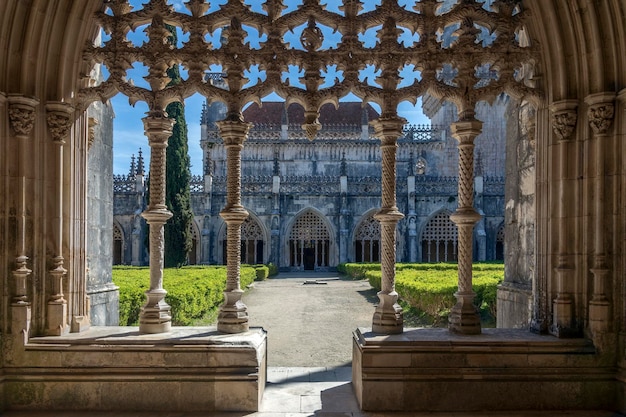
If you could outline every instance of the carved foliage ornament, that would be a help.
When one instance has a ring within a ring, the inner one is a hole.
[[[17,103],[10,105],[8,110],[11,126],[17,135],[24,136],[28,136],[33,129],[36,115],[34,107]]]
[[[564,141],[569,140],[572,136],[574,132],[576,126],[577,120],[577,113],[575,109],[568,109],[570,110],[565,110],[554,112],[552,118],[552,124],[553,130],[559,140]]]
[[[65,139],[68,135],[71,127],[71,120],[68,114],[57,112],[52,112],[47,114],[47,120],[48,128],[53,138],[54,142],[61,144],[65,143]]]
[[[236,118],[246,104],[274,92],[286,99],[288,104],[297,103],[305,108],[305,130],[312,136],[318,131],[317,111],[324,103],[337,103],[338,99],[351,93],[366,102],[377,102],[385,116],[395,114],[397,105],[404,100],[413,101],[427,92],[437,98],[450,100],[457,104],[460,113],[472,108],[480,100],[492,100],[503,92],[519,97],[536,94],[529,79],[538,57],[534,42],[525,35],[524,22],[528,15],[520,0],[469,0],[443,3],[439,0],[423,0],[402,5],[398,2],[385,0],[377,7],[357,0],[344,0],[338,10],[319,0],[308,0],[295,8],[285,0],[266,0],[260,8],[241,1],[229,1],[209,13],[205,0],[189,0],[184,3],[189,12],[178,12],[164,0],[150,0],[135,10],[124,0],[106,1],[107,12],[97,12],[96,18],[110,37],[102,46],[89,45],[83,54],[88,65],[105,64],[110,76],[99,85],[85,88],[79,94],[83,107],[95,100],[105,101],[121,91],[131,102],[144,101],[152,111],[162,111],[170,102],[180,101],[198,91],[210,100],[225,102],[228,108],[228,119]],[[205,75],[213,66],[221,67],[228,88],[223,88],[205,81]],[[146,24],[147,41],[135,47],[127,38],[128,31]],[[170,85],[166,70],[174,65],[182,65],[189,75],[179,83]],[[135,85],[126,72],[138,62],[148,68],[148,74]],[[183,30],[187,38],[180,46],[168,43],[171,28],[165,22]],[[209,35],[221,30],[220,41]],[[299,27],[301,37],[294,37]]]
[[[588,110],[588,117],[590,126],[595,134],[606,134],[610,128],[613,120],[614,114],[614,103],[600,103],[602,104],[591,105]]]

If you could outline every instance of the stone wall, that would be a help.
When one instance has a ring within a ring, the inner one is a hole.
[[[113,220],[113,122],[114,114],[111,106],[96,102],[91,105],[88,111],[88,116],[98,123],[94,127],[94,137],[88,153],[88,182],[87,203],[88,217],[86,258],[87,264],[87,293],[90,298],[91,312],[90,318],[92,325],[117,325],[119,320],[118,307],[119,295],[118,288],[112,282],[111,265],[113,242],[112,230]]]
[[[507,328],[529,328],[532,305],[531,293],[535,270],[535,152],[534,131],[528,128],[534,121],[534,114],[529,103],[521,103],[510,100],[507,111],[507,153],[513,156],[508,158],[506,166],[506,182],[505,193],[506,207],[505,216],[506,220],[505,231],[505,279],[498,291],[498,310],[497,319],[498,327]]]

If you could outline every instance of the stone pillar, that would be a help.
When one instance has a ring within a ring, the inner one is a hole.
[[[574,278],[574,271],[570,259],[570,240],[574,238],[568,234],[568,204],[567,197],[571,194],[568,185],[568,146],[575,130],[577,119],[577,113],[576,109],[578,104],[576,100],[563,100],[552,104],[549,109],[553,112],[552,121],[552,126],[558,141],[558,149],[555,153],[559,161],[558,187],[556,199],[558,218],[558,231],[557,265],[555,269],[556,281],[556,297],[553,301],[553,314],[550,332],[558,337],[570,337],[576,333],[573,314],[573,301],[569,288]]]
[[[473,231],[475,224],[482,218],[473,206],[474,180],[473,176],[474,154],[474,140],[481,133],[482,123],[474,118],[473,111],[470,117],[454,123],[451,126],[452,135],[458,141],[459,155],[458,202],[457,210],[449,217],[458,226],[458,291],[454,294],[458,302],[451,309],[449,317],[449,330],[456,333],[467,334],[481,334],[480,318],[477,310],[473,303],[476,294],[472,288],[473,238]]]
[[[381,291],[377,294],[380,301],[374,313],[372,331],[376,333],[389,334],[403,333],[403,319],[402,308],[397,304],[398,296],[395,287],[396,239],[396,229],[398,221],[405,217],[398,210],[396,203],[396,162],[397,140],[402,134],[402,129],[407,120],[397,116],[390,117],[381,117],[372,122],[376,136],[381,139],[382,161],[382,191],[381,210],[374,216],[381,223],[381,269],[382,273],[381,286]]]
[[[218,331],[226,333],[242,333],[249,329],[247,307],[241,300],[244,291],[240,288],[241,231],[241,225],[249,214],[241,204],[241,151],[251,125],[239,120],[225,120],[217,123],[227,152],[227,205],[220,213],[227,225],[227,278],[226,289],[224,293],[224,302],[220,307],[217,327]]]
[[[609,331],[611,303],[607,297],[606,290],[610,274],[610,269],[607,262],[607,257],[605,233],[605,216],[610,213],[605,213],[604,208],[607,204],[605,196],[605,174],[606,144],[612,124],[614,115],[614,107],[615,93],[600,93],[588,96],[585,101],[588,105],[588,121],[594,134],[595,156],[594,211],[594,247],[593,268],[589,269],[593,276],[593,289],[592,298],[589,304],[589,325],[592,333],[604,332]]]
[[[146,292],[147,300],[141,309],[139,321],[139,332],[144,333],[163,333],[171,330],[171,309],[164,299],[167,293],[163,288],[164,240],[164,224],[172,215],[165,204],[166,170],[166,153],[167,141],[172,134],[173,120],[167,117],[165,112],[159,111],[152,111],[143,119],[145,134],[148,138],[151,149],[149,186],[150,194],[149,205],[142,215],[149,225],[150,264],[150,288]]]
[[[47,118],[48,127],[57,150],[54,156],[56,160],[55,193],[56,200],[54,217],[56,222],[52,232],[54,236],[55,246],[54,250],[56,254],[53,260],[54,267],[49,272],[52,278],[52,292],[47,304],[47,319],[46,334],[51,335],[63,335],[68,333],[70,329],[68,322],[67,302],[63,292],[63,279],[68,271],[64,268],[63,245],[63,186],[64,178],[63,147],[66,138],[69,134],[72,122],[70,117],[73,110],[68,104],[51,102],[46,104]]]
[[[26,167],[29,163],[29,156],[27,152],[27,146],[36,116],[36,106],[40,103],[36,99],[16,94],[10,94],[8,97],[9,107],[8,111],[10,123],[17,141],[17,187],[18,191],[16,213],[17,236],[16,245],[16,267],[12,272],[15,287],[11,307],[11,334],[29,334],[31,320],[31,302],[28,296],[28,279],[32,271],[28,266],[29,259],[27,255],[26,243],[27,227],[27,184]]]

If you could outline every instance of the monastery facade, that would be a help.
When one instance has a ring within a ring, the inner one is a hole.
[[[283,102],[265,102],[261,107],[254,103],[243,111],[244,120],[253,124],[242,151],[242,200],[250,215],[242,225],[242,262],[252,264],[273,263],[283,270],[329,270],[344,262],[380,262],[380,226],[373,216],[379,210],[381,189],[380,144],[369,123],[379,116],[375,109],[357,102],[342,102],[336,110],[330,103],[320,110],[321,129],[314,141],[307,140],[301,126],[304,120],[303,108],[296,106],[286,107]],[[398,224],[397,257],[398,262],[455,262],[457,250],[457,227],[448,217],[457,207],[458,155],[456,141],[451,135],[449,127],[456,117],[453,106],[427,96],[425,109],[432,118],[434,125],[406,125],[398,143],[397,192],[399,210],[407,216]],[[225,117],[225,108],[220,102],[203,107],[200,145],[203,150],[203,176],[193,176],[191,187],[194,222],[192,229],[193,247],[189,257],[189,264],[226,264],[226,224],[218,215],[226,203],[226,151],[215,122]],[[483,216],[474,231],[475,248],[474,260],[504,260],[504,177],[507,98],[503,95],[493,106],[482,102],[478,109],[478,116],[484,123],[483,132],[476,140],[476,206]],[[115,264],[145,265],[148,261],[144,235],[146,229],[140,215],[145,208],[145,185],[147,174],[143,157],[140,151],[136,160],[133,156],[128,175],[115,175],[113,260]]]

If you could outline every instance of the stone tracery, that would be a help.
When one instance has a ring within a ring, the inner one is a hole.
[[[119,91],[129,97],[130,102],[145,101],[149,108],[146,126],[148,137],[148,123],[157,123],[168,116],[163,112],[166,105],[199,92],[210,100],[224,102],[228,108],[226,122],[240,134],[235,141],[240,148],[248,135],[241,116],[242,107],[273,92],[304,107],[303,129],[311,141],[321,127],[318,118],[319,108],[326,103],[337,103],[339,98],[351,93],[363,100],[377,103],[382,109],[377,133],[383,140],[383,167],[382,208],[377,218],[382,222],[383,293],[394,294],[395,244],[395,226],[402,215],[395,207],[395,148],[404,124],[396,115],[397,104],[406,100],[413,102],[424,94],[455,103],[461,121],[473,123],[475,103],[494,98],[504,91],[516,97],[535,94],[529,79],[536,56],[523,29],[525,13],[519,1],[502,0],[491,2],[478,1],[448,2],[425,0],[402,6],[395,1],[385,0],[371,10],[358,0],[345,0],[336,12],[317,1],[309,0],[292,10],[280,0],[267,0],[260,10],[239,1],[230,1],[211,12],[204,0],[190,0],[184,4],[190,13],[178,12],[164,0],[152,0],[135,12],[126,0],[112,0],[107,3],[108,10],[95,16],[111,38],[101,46],[88,46],[84,52],[87,62],[104,64],[111,74],[101,84],[84,89],[79,93],[84,105],[96,99],[107,100]],[[466,254],[472,254],[471,232],[478,218],[471,211],[473,148],[463,145],[460,149],[462,175],[458,184],[463,209],[456,213],[456,221],[464,226],[459,250]],[[247,214],[230,204],[239,191],[241,171],[229,172],[229,206],[221,213],[229,225],[229,289],[238,291],[238,253],[239,237],[241,223]],[[134,85],[125,75],[136,61],[148,68],[147,86]],[[176,64],[182,65],[188,72],[187,78],[171,86],[165,70]],[[181,47],[169,45],[169,24],[190,35]],[[463,287],[471,293],[471,256],[461,256],[463,275]],[[147,24],[145,31],[148,40],[138,47],[130,43],[127,33]],[[227,88],[206,81],[206,74],[214,66],[221,67]],[[158,175],[150,179],[154,196],[162,195],[162,186]],[[238,167],[238,152],[229,152],[229,169]],[[287,35],[299,27],[303,28],[298,41],[287,40]],[[153,172],[162,172],[164,163],[156,154]],[[326,37],[339,34],[340,40],[333,46],[325,45]],[[207,40],[206,35],[221,30],[221,42]],[[413,79],[405,80],[399,75],[406,69],[413,70]],[[363,37],[373,32],[377,39],[372,47]],[[322,74],[336,73],[327,87]],[[160,229],[166,218],[160,215],[154,229]],[[158,284],[162,279],[154,276],[154,290],[162,291]],[[401,318],[392,328],[402,332]],[[403,33],[411,34],[415,40],[402,39]],[[162,254],[155,254],[155,263],[161,263]],[[258,31],[259,39],[253,46],[254,31]],[[160,208],[151,204],[147,214]],[[481,130],[473,129],[470,136],[475,137]]]

